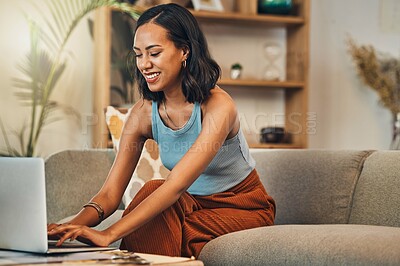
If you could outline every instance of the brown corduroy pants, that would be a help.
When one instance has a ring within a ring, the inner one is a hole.
[[[172,256],[197,257],[205,244],[218,236],[241,230],[264,226],[273,225],[275,214],[275,202],[266,192],[260,180],[257,171],[253,170],[244,181],[227,191],[207,196],[194,196],[186,192],[181,196],[177,202],[150,221],[129,235],[123,238],[120,248],[135,252],[156,254]],[[137,194],[123,214],[126,215],[163,183],[163,180],[153,180],[146,183]]]

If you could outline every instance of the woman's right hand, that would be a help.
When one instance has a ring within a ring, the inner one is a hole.
[[[49,223],[51,224],[47,224],[47,232],[49,232],[61,225],[63,224]],[[61,239],[59,238],[63,235],[49,235],[48,233],[48,239],[51,240],[56,240]]]

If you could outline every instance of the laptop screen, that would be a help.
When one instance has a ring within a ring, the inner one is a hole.
[[[45,187],[44,159],[40,158],[12,158],[0,157],[0,211],[1,215],[0,224],[0,248],[41,253],[45,253],[48,249],[47,242],[46,200]]]

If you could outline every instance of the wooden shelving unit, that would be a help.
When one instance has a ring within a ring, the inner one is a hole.
[[[242,89],[251,88],[265,91],[272,90],[284,90],[285,96],[285,129],[290,135],[291,143],[276,144],[254,143],[248,144],[253,148],[307,148],[308,144],[307,128],[308,96],[308,75],[309,53],[309,18],[310,0],[293,0],[295,15],[280,15],[248,14],[226,12],[220,12],[198,11],[190,10],[200,23],[205,23],[232,26],[245,26],[251,28],[282,27],[286,29],[286,45],[287,49],[286,60],[286,81],[244,80],[221,79],[218,84],[225,87],[233,87],[237,89]]]
[[[198,11],[190,10],[200,23],[208,23],[225,25],[234,27],[239,25],[254,28],[283,27],[286,31],[286,81],[239,80],[223,79],[218,82],[219,85],[239,89],[248,87],[261,90],[283,90],[285,95],[285,129],[290,135],[291,143],[277,144],[250,143],[251,148],[307,148],[308,144],[307,127],[308,103],[308,79],[309,57],[309,20],[310,0],[293,0],[292,2],[295,9],[294,15],[286,16],[235,13],[233,12],[220,12]],[[105,38],[105,35],[109,35],[110,27],[109,22],[110,10],[102,9],[97,12],[96,23],[100,22],[99,30],[95,35],[96,53],[95,58],[100,62],[104,61],[102,58],[109,56],[110,42],[101,41],[100,38]],[[105,95],[110,86],[109,79],[104,77],[110,74],[103,67],[95,74],[94,105],[95,113],[102,117],[98,110],[103,110],[105,106],[95,106],[98,105],[105,105],[110,94]],[[98,147],[107,147],[108,139],[107,133],[103,124],[93,131],[93,143]],[[102,123],[101,118],[98,123]]]
[[[265,143],[249,143],[249,147],[251,148],[260,149],[300,149],[304,147],[297,145],[293,144],[279,143],[281,144]]]
[[[240,79],[236,80],[230,79],[222,79],[217,82],[217,84],[222,85],[240,87],[253,87],[263,89],[303,89],[305,84],[303,82],[285,81],[275,81],[253,80],[244,80]]]
[[[260,26],[276,26],[280,27],[284,26],[287,27],[299,25],[304,24],[304,18],[297,16],[287,16],[265,15],[253,15],[245,14],[230,12],[218,12],[202,11],[198,11],[190,10],[199,22],[227,23],[235,24],[239,23],[243,25]]]

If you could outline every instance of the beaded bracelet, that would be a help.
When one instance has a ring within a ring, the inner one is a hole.
[[[98,216],[101,222],[104,218],[104,210],[98,203],[94,202],[90,202],[88,203],[83,206],[84,208],[88,207],[92,207],[97,210]]]

